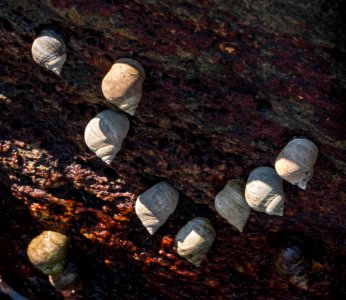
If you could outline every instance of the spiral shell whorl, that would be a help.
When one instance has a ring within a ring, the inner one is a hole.
[[[30,242],[27,249],[27,254],[32,264],[34,265],[44,273],[48,275],[56,274],[61,273],[64,268],[65,264],[67,260],[66,257],[69,244],[70,241],[68,237],[60,233],[52,231],[44,231]]]
[[[312,268],[312,262],[308,259],[304,250],[303,243],[300,239],[292,236],[286,236],[281,242],[280,247],[275,256],[274,262],[277,273],[299,288],[306,289],[308,288],[309,275]]]
[[[55,73],[60,76],[62,68],[65,62],[67,57],[66,52],[66,45],[63,37],[58,31],[51,29],[44,29],[40,34],[34,41],[32,45],[32,56],[35,62],[46,69]]]
[[[281,216],[283,215],[284,205],[285,196],[284,195],[282,181],[274,169],[269,167],[258,167],[252,171],[248,178],[245,189],[245,199],[251,208],[255,210],[260,212],[264,212],[270,215],[276,215]]]
[[[122,143],[126,136],[128,132],[129,128],[129,121],[125,114],[119,112],[115,112],[111,110],[105,110],[94,117],[88,124],[85,129],[84,138],[87,145],[91,151],[96,152],[94,153],[106,163],[110,164],[116,155],[121,149]]]
[[[130,115],[134,115],[140,101],[142,94],[142,86],[145,79],[145,71],[142,65],[136,60],[128,58],[121,58],[116,61],[104,78],[102,82],[102,91],[105,98],[112,103],[116,105],[121,109]]]
[[[236,227],[241,233],[245,225],[250,214],[251,210],[244,197],[244,192],[245,184],[238,180],[229,180],[223,190],[218,193],[215,198],[215,207],[216,211],[232,225]]]
[[[178,203],[179,198],[179,194],[177,190],[172,186],[168,183],[163,181],[155,185],[146,191],[138,197],[135,206],[135,210],[137,215],[146,229],[152,235],[165,223],[168,218],[174,211]]]
[[[178,233],[175,238],[175,248],[178,254],[194,265],[198,267],[202,263],[206,256],[209,249],[215,240],[216,234],[215,230],[208,219],[198,217],[191,220],[186,225],[182,227]]]
[[[313,167],[317,159],[318,153],[318,149],[316,145],[312,142],[306,139],[302,138],[298,138],[289,142],[280,153],[277,158],[275,162],[275,168],[280,177],[292,184],[306,190],[306,184],[311,178],[313,174]]]

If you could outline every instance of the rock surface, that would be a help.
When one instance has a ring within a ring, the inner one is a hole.
[[[344,101],[346,88],[345,65],[344,4],[340,1],[313,0],[207,1],[165,1],[57,0],[43,1],[9,0],[0,2],[0,276],[19,293],[30,299],[192,299],[197,295],[202,299],[310,299],[317,296],[328,300],[343,296],[346,284],[345,205],[346,146]],[[305,191],[285,183],[286,200],[283,218],[252,212],[244,232],[240,233],[214,212],[213,198],[231,178],[245,179],[254,168],[263,165],[272,166],[278,153],[292,138],[303,136],[313,141],[319,149],[315,172]],[[143,95],[122,148],[109,168],[89,151],[83,140],[83,131],[90,119],[105,108],[117,109],[102,98],[101,82],[109,67],[120,57],[131,57],[141,62],[147,71]],[[33,268],[25,256],[25,250],[30,240],[44,230],[55,230],[68,234],[72,240],[72,254],[80,268],[84,289],[75,293],[58,293],[50,286],[46,277]],[[314,267],[310,287],[305,291],[299,291],[275,273],[273,258],[277,238],[287,233],[299,235],[310,244]],[[134,213],[135,199],[151,186],[163,180],[170,182],[180,191],[180,201],[176,210],[154,237],[149,237]],[[206,217],[212,221],[218,235],[205,260],[198,269],[176,255],[173,249],[173,237],[185,223],[194,217]],[[46,25],[55,25],[69,35],[67,60],[59,77],[39,67],[31,57],[31,43]]]

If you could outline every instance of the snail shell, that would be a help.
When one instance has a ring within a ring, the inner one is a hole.
[[[216,233],[209,220],[204,218],[199,217],[191,220],[186,225],[182,227],[175,238],[175,248],[178,254],[194,265],[199,266],[205,258],[209,249],[213,243],[216,235]]]
[[[69,244],[69,238],[66,236],[60,233],[52,231],[44,231],[30,242],[27,249],[27,254],[32,264],[33,264],[44,273],[48,275],[57,274],[62,272],[66,263],[66,256]]]
[[[284,238],[281,242],[280,248],[275,256],[275,267],[278,274],[285,278],[290,282],[296,286],[303,289],[308,289],[308,284],[309,274],[312,268],[312,262],[307,257],[304,250],[303,242],[299,239],[295,237],[289,236]]]
[[[120,58],[112,66],[109,72],[105,76],[102,82],[102,91],[105,98],[130,115],[134,115],[142,95],[142,87],[145,77],[145,71],[142,65],[136,60],[129,58]]]
[[[129,121],[126,115],[120,112],[116,112],[108,109],[96,115],[87,125],[85,129],[84,138],[87,145],[91,151],[95,152],[96,156],[102,159],[105,163],[110,164],[113,160],[116,155],[121,149],[122,143],[128,132],[129,128]]]
[[[282,181],[274,169],[269,167],[258,167],[252,171],[248,178],[245,189],[245,199],[249,206],[256,211],[264,212],[270,215],[275,215],[282,216],[284,208],[284,201],[285,197],[284,195]]]
[[[32,56],[35,62],[46,69],[55,73],[60,76],[61,71],[64,64],[66,60],[66,46],[63,35],[58,30],[50,29],[44,29],[41,33],[34,41],[32,45]]]
[[[250,214],[251,209],[245,200],[244,196],[244,192],[245,184],[238,180],[229,180],[223,190],[218,193],[215,198],[215,207],[216,211],[232,225],[236,227],[241,233],[245,225]]]
[[[313,174],[313,167],[317,159],[318,153],[318,148],[314,143],[307,139],[302,138],[298,138],[289,142],[280,153],[277,158],[275,162],[275,168],[279,176],[290,183],[299,187],[303,189],[306,189],[307,182],[310,180]]]
[[[177,190],[167,182],[163,181],[155,185],[146,191],[137,198],[135,206],[135,210],[137,215],[147,230],[152,235],[165,223],[168,218],[174,211],[178,203],[179,198],[179,194]]]
[[[52,286],[56,289],[60,291],[65,290],[72,290],[81,289],[82,285],[79,275],[78,269],[74,263],[70,262],[68,262],[66,267],[62,272],[57,274],[49,275],[49,281]]]

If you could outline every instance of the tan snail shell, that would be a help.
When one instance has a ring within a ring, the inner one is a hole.
[[[258,167],[252,171],[248,178],[245,189],[245,199],[249,206],[256,211],[264,212],[270,215],[276,215],[281,216],[283,215],[285,195],[284,196],[282,181],[274,169],[269,167]]]
[[[34,41],[32,45],[32,56],[35,62],[46,69],[53,72],[58,75],[60,75],[63,66],[66,60],[66,46],[63,35],[58,30],[52,29],[44,29],[40,34]]]
[[[73,290],[80,289],[82,288],[82,284],[79,276],[79,272],[78,269],[74,263],[70,262],[68,262],[65,268],[62,272],[57,274],[49,275],[49,281],[50,283],[55,289],[60,291],[65,290]]]
[[[44,273],[48,275],[56,274],[62,272],[67,261],[66,256],[69,244],[70,241],[68,237],[60,233],[52,231],[44,231],[30,242],[27,249],[27,254],[32,264],[34,265]]]
[[[142,86],[145,79],[145,71],[142,65],[136,60],[129,58],[122,58],[115,61],[108,73],[105,76],[102,82],[102,90],[104,97],[112,103],[118,106],[122,110],[131,115],[134,115],[142,95]]]
[[[250,214],[251,210],[249,206],[245,200],[244,195],[245,184],[241,181],[237,180],[230,180],[220,192],[216,195],[215,200],[215,208],[218,213],[232,225],[236,227],[241,233],[245,225]]]
[[[137,198],[135,206],[135,210],[137,215],[148,232],[152,235],[165,223],[168,218],[174,211],[178,203],[179,198],[179,194],[177,190],[171,185],[164,181],[155,185],[146,191]]]
[[[178,233],[175,238],[175,248],[178,254],[194,265],[199,266],[205,258],[209,249],[213,243],[216,235],[216,233],[209,220],[201,217],[197,217],[188,222],[185,226],[182,227]]]
[[[296,138],[288,143],[283,149],[278,156],[275,162],[275,168],[280,177],[294,185],[298,185],[302,189],[306,189],[307,182],[310,180],[313,174],[313,167],[317,159],[318,153],[318,149],[316,145],[308,139],[300,138]]]
[[[102,159],[105,163],[110,164],[121,149],[122,143],[126,136],[128,132],[129,128],[129,121],[127,117],[124,113],[113,111],[108,109],[96,115],[87,125],[85,129],[84,138],[87,145],[91,151],[95,152],[96,156]]]
[[[295,237],[291,236],[287,236],[281,240],[280,247],[275,256],[275,268],[279,275],[280,275],[297,287],[304,289],[308,288],[309,275],[312,269],[312,262],[308,259],[306,254],[305,254],[303,242],[299,239]]]

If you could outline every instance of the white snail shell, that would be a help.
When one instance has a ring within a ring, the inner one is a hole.
[[[50,283],[55,289],[60,291],[65,290],[71,290],[80,289],[82,285],[80,279],[78,269],[74,263],[70,262],[68,262],[66,267],[65,268],[62,272],[57,274],[49,275],[49,281]]]
[[[126,136],[128,132],[129,128],[129,121],[127,117],[124,113],[113,111],[108,109],[96,115],[87,125],[85,129],[84,138],[87,145],[91,151],[95,152],[96,156],[102,159],[105,163],[110,164],[121,149],[122,143]]]
[[[142,65],[136,60],[129,58],[121,58],[114,63],[109,71],[105,76],[102,82],[102,91],[105,98],[130,115],[134,115],[142,95],[142,87],[145,77],[145,71]]]
[[[32,56],[35,62],[46,69],[51,71],[60,76],[61,71],[64,64],[66,60],[66,45],[63,37],[61,33],[56,30],[52,29],[44,29],[40,34],[34,41],[32,45]]]
[[[213,243],[216,235],[216,233],[209,220],[207,219],[198,217],[191,220],[186,225],[182,227],[175,238],[175,248],[178,254],[194,265],[199,266],[205,258],[209,249]]]
[[[318,149],[316,145],[308,139],[300,138],[296,138],[288,143],[283,149],[278,156],[275,162],[275,168],[280,177],[292,184],[304,189],[306,189],[307,182],[310,180],[313,174],[313,167],[317,159],[318,153]]]
[[[232,225],[236,227],[241,233],[245,225],[250,214],[251,210],[249,206],[245,200],[244,195],[245,184],[241,181],[237,180],[230,180],[220,192],[216,195],[215,200],[215,208],[218,213]]]
[[[177,190],[171,185],[164,181],[155,185],[146,191],[137,198],[135,206],[135,210],[137,215],[148,232],[152,235],[165,223],[168,218],[174,211],[178,203],[179,198],[179,194]]]
[[[270,215],[276,215],[281,216],[283,215],[285,195],[284,196],[282,181],[274,169],[269,167],[258,167],[252,171],[248,178],[245,189],[245,199],[249,206],[256,211],[264,212]]]
[[[30,242],[27,249],[27,254],[32,264],[34,265],[44,273],[48,275],[57,274],[62,272],[67,261],[66,257],[70,239],[66,236],[60,233],[52,231],[44,231]]]

